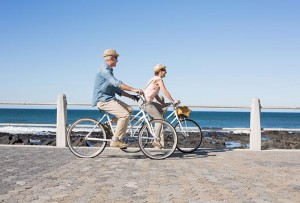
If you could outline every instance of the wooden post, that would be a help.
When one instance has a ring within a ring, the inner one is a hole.
[[[251,109],[250,122],[250,150],[261,150],[261,109],[260,100],[257,98],[253,98],[252,101]]]
[[[67,104],[66,95],[64,94],[60,94],[58,95],[57,106],[57,112],[56,137],[56,146],[59,147],[66,147],[66,143],[67,127]]]

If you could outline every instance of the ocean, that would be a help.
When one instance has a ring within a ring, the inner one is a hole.
[[[216,111],[197,111],[193,110],[190,118],[194,120],[203,128],[250,128],[250,112],[238,112]],[[7,123],[42,124],[56,124],[56,109],[24,109],[0,108],[0,123]],[[261,117],[261,122],[262,128],[286,128],[293,129],[300,128],[300,112],[262,112]],[[71,109],[73,110],[68,110],[67,115],[68,115],[67,122],[69,124],[80,118],[88,117],[96,119],[100,118],[100,114],[98,110],[85,110]]]

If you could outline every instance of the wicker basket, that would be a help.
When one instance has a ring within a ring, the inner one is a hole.
[[[190,116],[191,110],[186,106],[179,106],[176,110],[177,114],[179,117],[188,118]]]

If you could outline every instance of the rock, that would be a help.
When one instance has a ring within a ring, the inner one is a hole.
[[[42,145],[46,145],[55,146],[56,144],[56,140],[54,139],[48,139],[42,143]]]
[[[31,144],[29,140],[30,139],[26,139],[22,141],[24,142],[21,144],[26,145],[30,145]]]
[[[6,135],[2,136],[1,135],[0,142],[2,144],[10,144],[10,138],[11,140],[10,136]]]
[[[14,135],[14,137],[13,135],[10,141],[10,144],[16,144],[24,142],[19,138],[19,136],[18,135]]]

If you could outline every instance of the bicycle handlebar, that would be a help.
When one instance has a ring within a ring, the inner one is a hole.
[[[176,102],[178,103],[174,103],[172,102],[168,103],[170,107],[171,106],[178,107],[176,106],[180,105],[181,101]]]
[[[141,95],[134,95],[132,96],[136,99],[133,99],[137,102],[138,102],[140,98],[144,104],[146,101],[146,99],[144,95],[143,94]],[[167,106],[172,106],[176,108],[177,106],[181,104],[181,103],[180,99],[177,103],[172,103],[174,102],[165,103],[169,105]]]
[[[146,100],[144,96],[145,95],[133,95],[134,99],[132,100],[135,100],[137,102],[141,99],[144,104]]]

